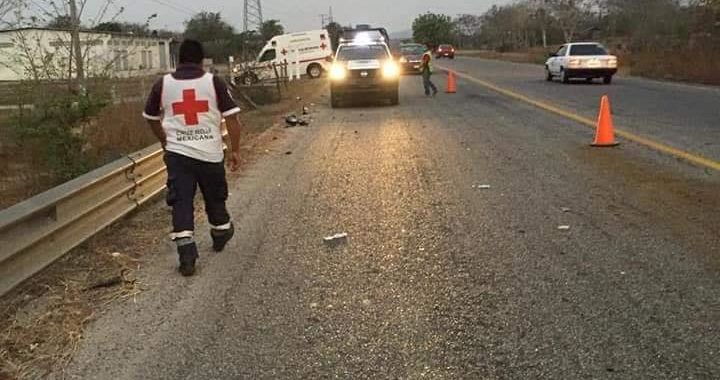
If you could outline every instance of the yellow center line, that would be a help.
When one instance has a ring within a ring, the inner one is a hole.
[[[456,76],[490,89],[508,97],[515,99],[572,120],[592,128],[596,128],[596,122],[571,111],[544,102],[498,86],[492,83],[479,79],[467,74],[455,71]],[[699,166],[715,170],[720,171],[720,162],[704,157],[701,155],[686,151],[621,129],[615,128],[615,134],[625,139],[652,149],[687,161]],[[444,70],[450,69],[438,65],[438,67]]]

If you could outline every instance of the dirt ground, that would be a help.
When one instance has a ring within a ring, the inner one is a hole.
[[[89,240],[40,273],[0,299],[0,380],[41,378],[66,365],[73,355],[86,326],[104,312],[109,305],[119,300],[131,299],[144,290],[146,285],[134,280],[134,275],[144,264],[148,256],[168,238],[170,209],[159,199],[146,205],[128,217]],[[292,86],[282,102],[243,113],[241,117],[245,126],[244,144],[242,148],[245,166],[263,155],[270,144],[284,136],[284,117],[290,113],[300,114],[303,106],[324,101],[325,81],[304,81],[301,86]],[[243,170],[229,174],[229,181],[238,180]],[[204,212],[199,202],[196,213]]]

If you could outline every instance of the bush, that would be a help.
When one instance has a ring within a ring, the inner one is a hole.
[[[101,94],[89,94],[77,95],[69,94],[37,99],[32,109],[25,109],[17,113],[13,121],[15,136],[18,143],[23,148],[31,149],[38,154],[52,176],[55,183],[62,183],[87,172],[93,168],[92,162],[85,153],[87,140],[83,127],[108,104],[108,96]]]

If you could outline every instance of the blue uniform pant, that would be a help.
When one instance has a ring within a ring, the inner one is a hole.
[[[228,197],[228,187],[224,162],[217,163],[205,162],[172,152],[166,152],[164,157],[168,174],[167,188],[167,204],[172,207],[172,217],[174,238],[192,237],[194,229],[194,200],[198,186],[204,199],[206,213],[211,227],[221,229],[230,223],[230,216],[226,208],[226,201]]]

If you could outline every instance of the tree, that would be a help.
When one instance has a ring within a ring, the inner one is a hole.
[[[207,57],[219,62],[225,62],[227,58],[234,53],[233,45],[236,40],[235,35],[234,28],[223,20],[219,12],[202,12],[197,14],[185,23],[186,27],[184,34],[186,38],[194,39],[203,43]]]
[[[244,60],[250,60],[255,58],[265,44],[265,42],[257,31],[251,30],[252,31],[243,32],[235,36],[233,45],[235,52],[240,51]]]
[[[5,17],[13,11],[17,10],[20,5],[18,0],[0,0],[0,26],[10,25],[10,22]]]
[[[479,33],[481,25],[481,17],[470,14],[460,14],[454,21],[455,28],[458,39],[458,43],[460,47],[465,47],[469,45],[473,45],[475,37]]]
[[[48,22],[45,26],[48,28],[58,29],[69,30],[73,27],[73,20],[70,15],[64,14],[60,14]]]
[[[332,50],[334,51],[338,48],[339,41],[345,29],[345,28],[336,22],[332,22],[326,25],[326,30],[328,31],[329,37],[331,41]]]
[[[271,39],[276,36],[285,34],[284,28],[279,22],[279,20],[271,19],[272,20],[267,20],[263,22],[259,29],[259,33],[263,40],[267,41]]]
[[[413,23],[413,36],[415,41],[423,43],[429,43],[435,46],[443,43],[447,43],[453,40],[453,23],[451,17],[443,14],[436,14],[429,12],[417,17]]]
[[[98,31],[108,32],[115,33],[119,33],[124,32],[124,28],[123,23],[115,21],[111,21],[109,22],[104,22],[99,24],[93,28],[93,30]]]
[[[579,27],[595,1],[591,0],[548,0],[547,3],[551,13],[556,20],[564,35],[565,42],[572,42]]]

